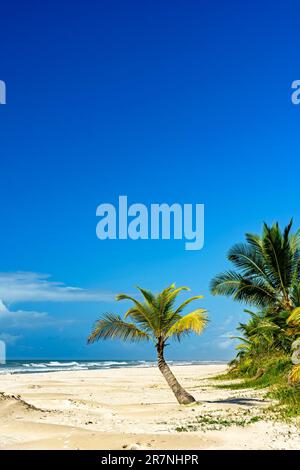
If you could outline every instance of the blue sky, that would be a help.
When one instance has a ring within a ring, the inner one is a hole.
[[[0,107],[0,213],[1,217],[0,334],[8,341],[8,358],[154,358],[150,346],[124,345],[120,343],[101,343],[87,347],[85,341],[94,320],[104,311],[123,313],[126,306],[113,302],[113,295],[119,292],[133,293],[136,284],[158,291],[172,282],[190,286],[193,294],[205,294],[201,305],[208,309],[211,321],[207,330],[202,336],[169,348],[168,357],[175,359],[230,359],[235,351],[227,338],[243,315],[243,306],[228,299],[210,297],[208,285],[212,277],[227,267],[226,252],[233,243],[243,240],[245,231],[260,232],[262,221],[287,223],[293,215],[296,227],[300,226],[298,173],[300,168],[299,135],[300,106],[291,105],[291,82],[300,78],[298,55],[299,33],[299,5],[295,2],[275,2],[205,1],[79,1],[41,2],[29,0],[25,3],[13,1],[1,5],[0,54],[0,79],[7,83],[7,104]],[[120,194],[128,195],[129,203],[205,203],[205,247],[199,252],[185,251],[181,241],[101,241],[96,238],[96,207],[103,202],[116,203]]]

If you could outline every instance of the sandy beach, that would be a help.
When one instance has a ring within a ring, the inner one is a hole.
[[[225,365],[193,365],[189,366],[173,366],[173,371],[186,389],[194,394],[199,403],[187,406],[178,405],[175,398],[156,368],[127,368],[100,370],[55,372],[31,374],[9,374],[0,376],[0,449],[173,449],[300,449],[300,433],[296,425],[283,423],[269,418],[265,410],[271,403],[264,397],[265,391],[241,390],[236,391],[217,389],[210,378],[226,369]]]

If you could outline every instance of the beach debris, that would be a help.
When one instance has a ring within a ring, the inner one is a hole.
[[[130,444],[129,450],[141,450],[142,448],[140,444],[136,443],[135,443],[131,445]]]

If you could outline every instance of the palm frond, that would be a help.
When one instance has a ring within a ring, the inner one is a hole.
[[[275,303],[276,301],[273,290],[270,290],[263,280],[259,279],[253,280],[243,278],[238,288],[234,294],[232,299],[242,302],[248,303],[257,307],[262,308],[268,306],[271,302]]]
[[[262,251],[262,246],[263,246],[261,237],[259,235],[250,233],[246,233],[245,236],[247,243],[257,250],[260,254]]]
[[[189,288],[185,286],[180,286],[182,287],[175,288],[175,286],[173,283],[173,288],[168,291],[167,290],[163,291],[159,297],[160,297],[160,308],[161,312],[166,312],[170,310],[172,308],[179,293],[183,291],[187,291],[191,290]]]
[[[218,275],[213,278],[210,285],[211,293],[214,295],[221,295],[230,296],[236,293],[243,279],[243,277],[239,274],[234,271],[228,271]]]
[[[132,301],[135,305],[140,314],[140,317],[144,317],[144,321],[148,324],[150,328],[155,329],[157,325],[155,325],[155,315],[152,308],[149,308],[144,304],[140,302],[133,297],[126,294],[120,294],[116,296],[116,300],[119,301],[124,300],[128,300]],[[131,309],[130,309],[126,312],[125,317],[125,319],[129,316],[131,315]]]
[[[284,233],[282,234],[277,223],[270,227],[266,224],[264,224],[263,249],[263,253],[268,265],[269,275],[272,280],[274,285],[286,295],[287,293],[287,288],[290,284],[292,279],[294,262],[293,255],[289,241],[289,234],[292,224],[292,220],[284,230]]]
[[[238,351],[249,351],[251,349],[251,345],[245,342],[244,342],[242,343],[241,343],[235,346],[235,349]]]
[[[267,283],[269,288],[272,289],[273,288],[271,280],[268,276],[268,274],[265,270],[265,266],[264,259],[261,252],[256,248],[252,245],[241,243],[234,245],[229,251],[228,258],[237,268],[241,270],[243,277],[255,277],[262,277]]]
[[[160,334],[164,334],[181,315],[174,313],[174,306],[176,299],[180,292],[185,291],[191,290],[186,286],[182,286],[177,288],[174,283],[167,288],[162,291],[157,297],[158,301],[158,322]]]
[[[268,308],[278,313],[283,310],[290,311],[292,307],[300,306],[300,230],[291,235],[292,221],[282,231],[277,222],[271,226],[264,224],[262,236],[246,233],[246,243],[235,244],[228,253],[228,259],[234,264],[236,271],[230,271],[217,275],[211,282],[210,288],[213,295],[222,295],[229,296],[238,301],[264,309]]]
[[[151,339],[150,335],[143,331],[138,328],[135,324],[124,321],[120,316],[108,313],[101,317],[95,324],[93,329],[88,339],[89,344],[99,340],[100,339],[106,340],[107,339],[115,339],[117,338],[122,340],[134,342],[138,342],[143,340],[147,340],[147,341]]]
[[[208,320],[207,315],[205,309],[198,309],[182,317],[176,321],[166,333],[166,339],[174,335],[178,340],[182,334],[187,333],[193,332],[197,334],[201,333],[207,324]]]
[[[137,286],[137,288],[142,294],[147,303],[152,307],[157,308],[157,300],[155,295],[150,291]]]
[[[298,307],[294,309],[291,314],[288,318],[287,321],[288,325],[291,325],[300,326],[300,307]]]
[[[251,341],[246,339],[246,338],[238,336],[229,336],[229,338],[235,340],[239,340],[243,342],[244,344],[251,345]]]
[[[281,329],[278,325],[271,321],[266,319],[261,319],[257,325],[257,326],[254,327],[252,331],[254,332],[257,331],[267,331],[265,330],[272,331],[278,331]]]
[[[171,285],[164,289],[158,294],[158,298],[162,299],[166,299],[169,293],[174,290],[176,286],[175,283],[172,283]]]
[[[296,307],[300,307],[300,283],[298,279],[298,272],[297,275],[297,280],[292,287],[291,292],[291,299],[293,303]],[[299,262],[300,260],[300,255],[299,257]]]
[[[188,305],[192,302],[196,300],[201,299],[205,296],[202,295],[197,295],[199,296],[195,296],[191,297],[178,306],[174,313],[177,314],[181,313],[187,305]]]
[[[134,321],[137,325],[139,327],[146,331],[151,332],[153,332],[153,324],[155,323],[155,319],[151,318],[153,317],[153,312],[150,308],[145,305],[144,308],[148,311],[146,315],[144,310],[141,312],[135,305],[127,310],[124,316],[125,321],[129,318]]]
[[[297,365],[292,368],[292,369],[289,376],[289,379],[292,384],[296,384],[300,382],[300,365]]]

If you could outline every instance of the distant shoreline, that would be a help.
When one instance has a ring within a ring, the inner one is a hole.
[[[143,368],[156,367],[157,365],[156,361],[139,360],[8,360],[5,365],[0,365],[0,375],[11,374],[20,374],[60,372],[74,371],[95,370],[104,370],[130,368]],[[173,361],[168,361],[171,367],[178,366],[214,365],[226,365],[228,361],[221,361],[179,360]]]

